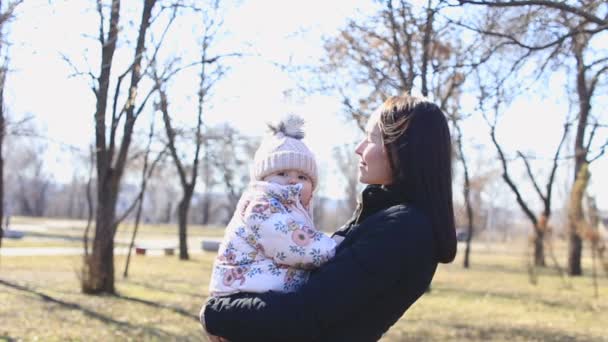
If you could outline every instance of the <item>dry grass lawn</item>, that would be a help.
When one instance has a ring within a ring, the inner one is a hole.
[[[198,253],[188,262],[179,261],[176,256],[134,256],[129,279],[122,279],[124,257],[116,256],[116,284],[119,296],[89,296],[80,294],[78,276],[81,258],[76,256],[46,257],[1,257],[0,265],[0,341],[204,341],[198,321],[198,310],[205,297],[213,253]],[[599,297],[595,297],[590,276],[563,279],[552,269],[540,270],[537,285],[530,284],[522,253],[508,245],[495,245],[477,249],[472,256],[472,269],[462,269],[460,257],[455,264],[441,266],[438,270],[431,291],[418,301],[396,325],[383,337],[384,341],[608,341],[608,279],[604,273],[599,280]],[[584,262],[586,271],[590,270],[590,261],[587,257]]]

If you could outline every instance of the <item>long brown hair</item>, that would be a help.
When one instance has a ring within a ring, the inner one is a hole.
[[[445,115],[435,104],[420,98],[405,95],[392,97],[385,101],[380,110],[379,126],[387,153],[393,177],[392,185],[404,196],[403,200],[422,210],[430,218],[436,247],[436,254],[439,262],[448,263],[454,260],[457,248],[452,197],[452,165],[451,137]]]

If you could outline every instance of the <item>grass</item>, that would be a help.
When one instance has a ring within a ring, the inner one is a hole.
[[[608,292],[606,276],[599,280],[599,298],[594,298],[594,290],[589,276],[563,279],[553,270],[540,270],[537,285],[531,284],[521,257],[500,255],[474,257],[472,269],[464,270],[459,264],[443,265],[439,268],[430,294],[423,296],[385,337],[387,341],[607,341],[606,328],[608,321]]]
[[[193,254],[193,260],[183,262],[174,257],[133,256],[129,279],[122,279],[124,257],[116,256],[116,285],[119,296],[88,296],[80,293],[77,274],[80,267],[81,257],[1,257],[0,266],[0,341],[24,340],[61,341],[204,341],[197,315],[207,293],[207,284],[214,253]],[[538,284],[531,285],[520,249],[507,245],[479,245],[472,251],[472,269],[463,270],[461,254],[455,263],[439,267],[432,286],[432,291],[421,298],[383,337],[382,341],[607,341],[606,329],[608,322],[608,278],[602,273],[599,282],[599,298],[595,297],[591,278],[587,276],[563,279],[552,269],[539,270]],[[584,261],[585,272],[590,270],[590,260],[586,257]]]
[[[174,257],[133,256],[128,280],[122,278],[124,257],[116,257],[116,285],[119,296],[89,296],[80,294],[78,276],[81,258],[76,256],[48,257],[2,257],[0,270],[0,340],[83,341],[127,341],[131,340],[158,341],[204,341],[198,319],[198,311],[206,295],[206,288],[213,254],[197,254],[193,260],[183,262]]]

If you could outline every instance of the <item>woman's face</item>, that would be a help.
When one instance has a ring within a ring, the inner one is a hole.
[[[387,185],[392,183],[392,174],[387,153],[382,141],[381,134],[378,124],[379,114],[377,111],[369,120],[366,130],[366,136],[357,147],[355,151],[361,158],[359,165],[359,181],[366,184],[376,184]]]

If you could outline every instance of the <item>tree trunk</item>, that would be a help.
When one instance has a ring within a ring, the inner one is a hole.
[[[571,196],[571,201],[570,205],[575,207],[569,216],[568,223],[568,273],[572,276],[578,276],[582,275],[581,259],[582,253],[582,239],[578,231],[578,222],[583,215],[582,211],[575,208],[582,208],[582,195],[578,200],[573,188]],[[575,168],[576,173],[579,173],[581,168],[577,157]],[[574,203],[574,201],[579,201],[579,203]]]
[[[97,176],[98,183],[97,194],[97,203],[95,233],[92,253],[85,257],[81,283],[83,293],[95,294],[103,292],[114,293],[113,242],[112,226],[114,219],[114,210],[115,201],[111,187],[112,180],[111,157],[106,146],[106,109],[112,62],[118,36],[118,28],[120,9],[120,0],[113,0],[107,40],[103,42],[100,74],[98,78],[98,87],[95,92],[96,96],[95,128],[96,132]]]
[[[96,217],[95,235],[93,241],[93,248],[92,252],[85,261],[85,270],[82,281],[82,291],[89,294],[106,293],[115,294],[114,279],[114,249],[115,215],[116,193],[110,186],[110,181],[103,183],[103,188],[98,197],[98,201]]]
[[[581,259],[582,249],[582,239],[579,227],[584,218],[582,202],[589,178],[588,163],[584,163],[577,170],[577,177],[572,188],[569,206],[569,211],[568,215],[569,227],[568,271],[570,275],[575,276],[582,275]]]
[[[102,293],[115,294],[114,281],[114,236],[117,228],[116,213],[116,204],[120,189],[120,182],[127,162],[127,158],[136,119],[135,105],[138,86],[141,76],[141,63],[145,49],[145,37],[150,24],[151,13],[156,0],[145,0],[135,50],[133,62],[129,69],[131,76],[127,99],[124,108],[124,125],[118,152],[116,150],[116,135],[121,115],[117,114],[115,105],[112,112],[112,117],[109,133],[109,142],[105,141],[108,131],[106,127],[106,113],[112,63],[118,37],[119,27],[120,0],[112,0],[112,7],[107,40],[103,36],[103,30],[100,30],[100,41],[102,45],[102,54],[98,89],[95,90],[96,97],[95,128],[96,139],[97,193],[97,204],[95,234],[91,255],[85,258],[82,281],[82,292],[91,294]],[[116,104],[120,89],[121,76],[118,80],[115,90],[114,104]],[[99,5],[100,15],[104,18]]]
[[[134,227],[128,250],[123,276],[124,278],[128,278],[128,273],[130,262],[133,246],[134,248],[135,241],[137,234],[142,212],[143,202],[144,198],[143,192],[139,200]]]
[[[454,119],[454,124],[457,128],[458,134],[457,143],[459,151],[459,155],[463,166],[464,176],[463,195],[465,200],[468,225],[466,243],[465,253],[463,265],[464,268],[469,268],[470,264],[470,256],[471,242],[474,231],[474,218],[473,211],[470,198],[470,180],[469,176],[468,167],[464,154],[462,146],[462,133],[458,124]]]
[[[168,201],[164,211],[164,216],[161,218],[162,222],[167,224],[171,222],[171,218],[173,210],[173,205],[171,201]]]
[[[6,131],[5,125],[4,106],[4,96],[5,74],[6,70],[3,66],[0,70],[0,249],[2,246],[2,241],[4,233],[3,224],[4,220],[4,180],[3,173],[4,169],[3,148],[3,144]]]
[[[469,198],[468,197],[468,186],[465,187],[467,188],[465,191],[466,195],[465,199],[467,210],[468,227],[467,232],[466,244],[463,265],[464,268],[469,268],[470,264],[470,256],[471,242],[474,230],[473,227],[473,213]]]
[[[575,163],[574,178],[574,183],[570,200],[571,200],[570,206],[573,211],[569,218],[569,247],[568,260],[569,274],[572,276],[582,275],[581,261],[582,247],[582,240],[578,230],[578,225],[582,216],[582,205],[583,193],[578,193],[579,191],[576,184],[580,177],[582,169],[587,167],[587,149],[584,143],[586,127],[591,109],[591,105],[590,101],[592,94],[589,87],[586,75],[587,67],[584,60],[584,52],[589,42],[587,37],[582,35],[578,35],[573,38],[573,51],[576,62],[576,85],[579,107],[579,111],[576,134],[574,144]]]
[[[179,240],[179,256],[180,260],[189,260],[189,256],[187,242],[187,233],[188,213],[190,205],[191,198],[193,193],[193,189],[187,189],[184,194],[179,204],[178,209]]]
[[[211,206],[210,195],[208,192],[205,192],[204,196],[203,194],[203,199],[201,207],[202,215],[201,225],[208,225],[210,220],[210,210]]]
[[[544,232],[539,230],[540,229],[535,229],[534,240],[534,260],[535,266],[540,267],[544,267],[546,266],[544,249]]]

